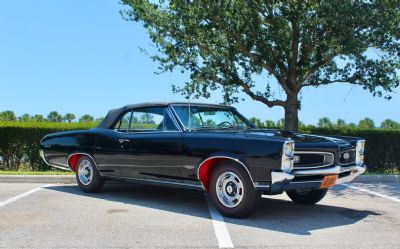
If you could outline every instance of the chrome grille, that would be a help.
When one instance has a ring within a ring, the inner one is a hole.
[[[308,169],[325,167],[333,164],[334,162],[334,154],[329,152],[322,152],[300,151],[295,151],[295,158],[299,159],[299,161],[295,161],[293,169]]]

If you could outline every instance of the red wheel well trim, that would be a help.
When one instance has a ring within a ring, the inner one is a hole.
[[[249,175],[249,176],[253,183],[254,185],[254,182],[250,174],[250,173],[245,165],[237,159],[231,157],[223,156],[214,156],[216,157],[212,157],[208,158],[201,162],[198,168],[198,178],[202,184],[203,187],[206,192],[209,192],[209,182],[212,170],[214,166],[222,161],[229,160],[233,161],[238,164],[244,167]]]
[[[70,167],[72,171],[76,172],[76,169],[77,163],[81,155],[82,154],[77,153],[75,154],[73,154],[68,157],[68,164]]]

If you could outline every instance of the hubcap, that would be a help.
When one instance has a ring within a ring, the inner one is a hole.
[[[78,175],[79,179],[82,184],[87,185],[90,183],[93,177],[93,168],[92,163],[88,160],[82,160],[78,167]]]
[[[233,208],[240,204],[243,198],[244,194],[244,189],[242,181],[235,173],[231,172],[223,172],[218,178],[216,184],[216,189],[218,200],[225,206],[229,208]]]

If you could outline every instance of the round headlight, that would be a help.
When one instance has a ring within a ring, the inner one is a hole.
[[[365,140],[358,140],[356,146],[356,165],[363,165],[364,161],[364,152],[365,144]]]
[[[282,171],[287,172],[291,172],[292,168],[293,170],[293,165],[294,149],[295,145],[294,141],[290,140],[289,140],[285,142],[282,149],[282,158],[281,167]]]
[[[294,155],[294,143],[292,142],[287,142],[284,147],[284,153],[286,157],[292,158]]]

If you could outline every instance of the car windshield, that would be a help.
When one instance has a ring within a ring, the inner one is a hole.
[[[186,128],[193,129],[246,129],[253,128],[252,124],[246,119],[234,110],[235,109],[221,107],[199,106],[181,106],[177,105],[173,107],[178,117],[182,123]]]

